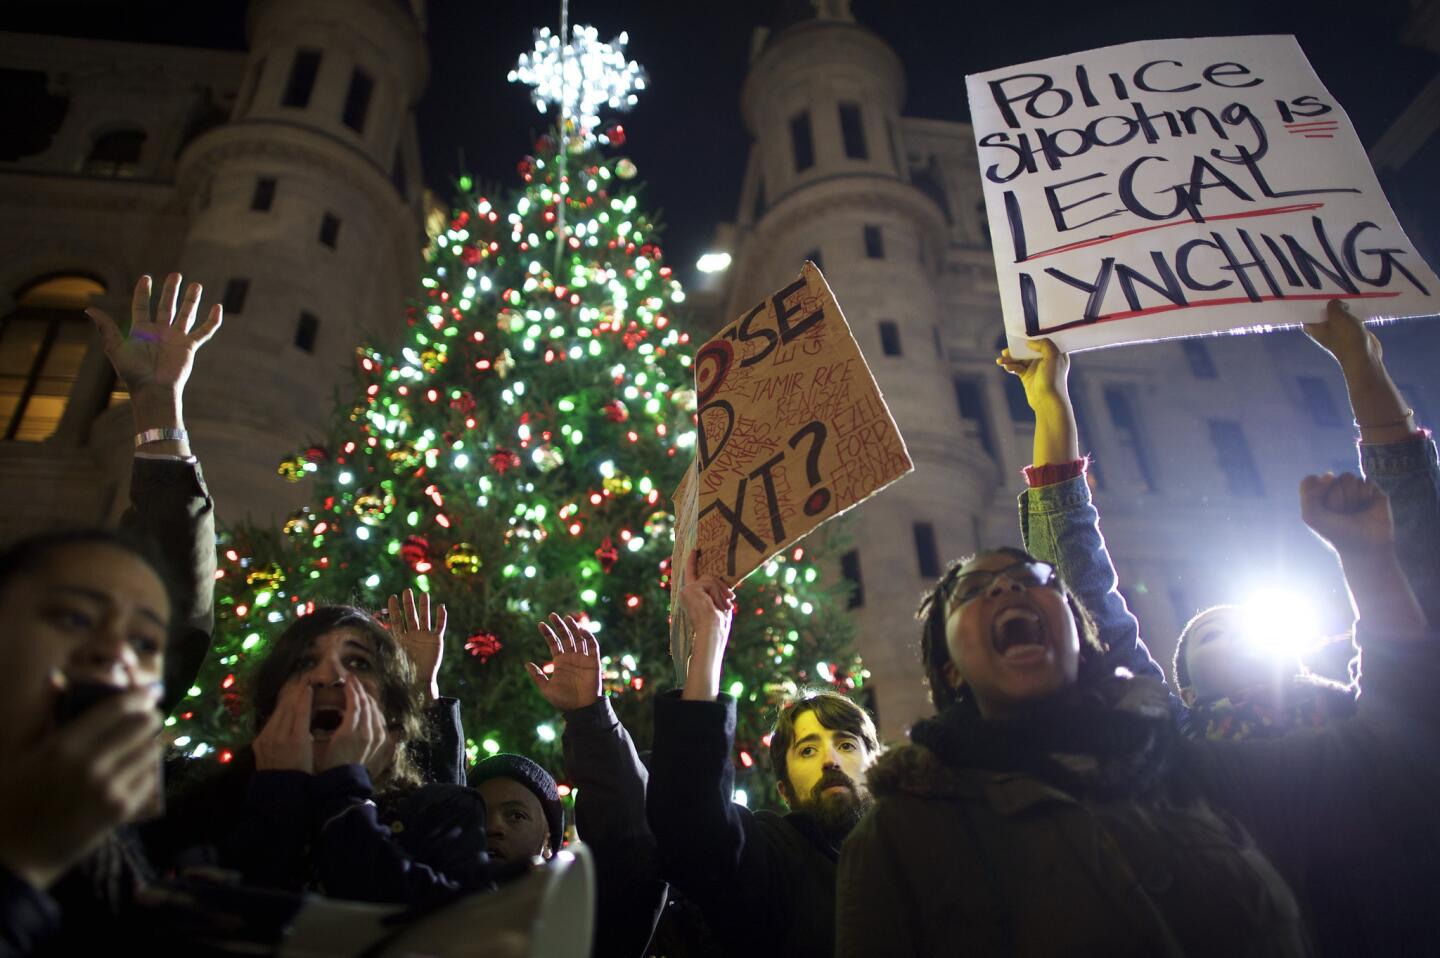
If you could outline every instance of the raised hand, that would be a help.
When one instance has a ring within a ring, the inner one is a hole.
[[[1018,377],[1022,382],[1028,403],[1035,415],[1036,425],[1033,441],[1033,464],[1038,465],[1068,463],[1080,458],[1078,430],[1068,390],[1069,356],[1061,351],[1048,339],[1030,340],[1040,358],[1016,359],[1006,347],[996,361],[1005,371]]]
[[[1307,526],[1341,556],[1360,554],[1384,554],[1394,546],[1394,525],[1387,496],[1375,483],[1348,473],[1337,476],[1328,474],[1307,476],[1300,484],[1301,516]]]
[[[96,846],[113,827],[133,819],[158,799],[161,719],[156,709],[156,691],[149,689],[133,689],[100,702],[80,716],[7,757],[0,765],[0,863],[39,889],[47,887]]]
[[[599,699],[602,691],[602,678],[598,640],[571,617],[551,613],[549,622],[538,623],[539,632],[549,646],[554,669],[548,676],[541,666],[532,662],[527,663],[527,670],[540,693],[557,710],[568,712],[587,707]]]
[[[393,744],[387,732],[383,710],[362,683],[347,680],[343,687],[345,700],[340,723],[329,739],[315,770],[320,772],[348,764],[363,765],[367,770],[376,782],[388,767],[393,750]]]
[[[1332,299],[1326,306],[1325,319],[1318,323],[1307,323],[1302,326],[1305,335],[1322,348],[1344,367],[1348,363],[1370,359],[1381,360],[1383,353],[1379,340],[1365,325],[1363,319],[1354,313],[1346,303],[1338,299]]]
[[[714,576],[699,574],[699,552],[695,549],[687,559],[687,582],[680,594],[680,603],[694,631],[694,638],[684,691],[681,697],[691,700],[713,700],[718,693],[722,664],[736,605],[734,591]]]
[[[417,685],[426,690],[432,702],[440,697],[438,678],[444,645],[444,634],[448,621],[447,609],[443,604],[439,605],[433,623],[431,616],[431,604],[429,595],[422,592],[418,607],[413,590],[407,588],[403,594],[403,613],[401,598],[391,595],[388,601],[389,621],[392,633],[415,668]]]
[[[1034,359],[1019,359],[1012,357],[1008,348],[1003,349],[996,361],[1006,371],[1019,377],[1024,387],[1029,404],[1038,414],[1045,406],[1062,402],[1068,404],[1068,377],[1070,362],[1068,354],[1061,352],[1050,339],[1036,339],[1029,342],[1040,355]]]
[[[310,684],[297,677],[292,679],[280,690],[275,708],[252,743],[258,770],[290,770],[314,773],[314,741],[311,728],[313,689]]]
[[[195,323],[203,287],[198,283],[190,284],[177,311],[176,300],[182,277],[173,272],[165,280],[157,309],[152,317],[150,306],[152,279],[143,275],[136,285],[132,299],[132,319],[128,335],[122,332],[115,320],[102,310],[92,307],[85,310],[99,329],[107,356],[132,396],[154,393],[181,393],[191,373],[195,354],[221,327],[224,309],[218,304],[212,305],[204,322]]]

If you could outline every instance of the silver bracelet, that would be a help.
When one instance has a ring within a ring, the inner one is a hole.
[[[158,428],[141,431],[135,437],[135,444],[137,448],[147,444],[166,441],[173,441],[188,442],[188,434],[186,430],[173,428]]]

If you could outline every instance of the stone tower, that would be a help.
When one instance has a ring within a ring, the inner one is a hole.
[[[207,301],[225,301],[228,315],[220,339],[203,353],[188,395],[187,418],[224,518],[278,519],[292,505],[275,465],[327,425],[336,395],[348,390],[355,346],[367,338],[388,338],[403,321],[405,300],[414,290],[422,242],[418,144],[413,111],[428,72],[421,0],[256,0],[247,15],[250,50],[231,119],[191,141],[179,157],[175,187],[189,219],[177,269],[207,285]]]
[[[994,484],[994,464],[966,435],[943,350],[937,279],[948,243],[946,218],[934,200],[910,181],[899,136],[905,79],[901,62],[884,41],[855,22],[846,0],[785,4],[771,29],[759,31],[742,95],[743,119],[753,138],[724,319],[793,278],[805,258],[816,260],[828,278],[907,442],[916,471],[856,511],[851,522],[854,550],[844,558],[844,573],[863,587],[856,609],[859,649],[870,671],[885,734],[893,737],[910,721],[930,711],[919,676],[915,600],[957,550],[975,547],[974,520]]]

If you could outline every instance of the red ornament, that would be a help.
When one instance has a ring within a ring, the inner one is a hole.
[[[623,126],[616,124],[606,130],[605,135],[608,140],[610,145],[617,147],[623,146],[626,141],[626,134]]]
[[[475,399],[471,393],[462,391],[461,395],[451,400],[451,408],[463,414],[468,414],[477,408],[477,404]]]
[[[556,149],[554,138],[548,135],[543,135],[535,140],[535,149],[537,153],[546,154],[554,153]]]
[[[528,177],[532,174],[534,167],[534,157],[526,155],[517,164],[517,170],[522,177]]]
[[[464,644],[466,651],[480,659],[481,664],[487,663],[489,659],[503,648],[503,644],[494,634],[482,632],[469,637]]]
[[[423,563],[427,564],[430,551],[430,544],[426,538],[419,536],[409,536],[401,546],[399,552],[402,560],[413,567]]]
[[[509,469],[518,467],[521,463],[519,455],[509,448],[499,447],[490,458],[491,465],[501,476]]]
[[[628,409],[624,403],[617,399],[607,403],[602,407],[605,414],[610,421],[617,423],[622,423],[628,421],[629,417],[629,413]]]
[[[469,212],[461,210],[458,214],[451,222],[451,229],[455,230],[459,230],[465,227],[469,220],[470,216]]]
[[[309,448],[305,453],[305,457],[309,462],[316,463],[322,462],[329,458],[328,452],[324,447],[316,445]]]
[[[619,551],[614,545],[610,537],[606,535],[595,554],[603,570],[607,575],[612,571],[619,558]]]
[[[480,250],[474,244],[467,244],[462,249],[460,257],[463,263],[469,266],[476,265],[480,260],[482,255]]]

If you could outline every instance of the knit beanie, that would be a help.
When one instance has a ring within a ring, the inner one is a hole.
[[[554,778],[540,766],[529,758],[514,753],[500,753],[487,758],[476,765],[469,775],[469,784],[473,789],[486,781],[496,778],[507,778],[522,785],[532,792],[541,804],[549,830],[551,850],[555,852],[560,850],[563,837],[563,808]]]

